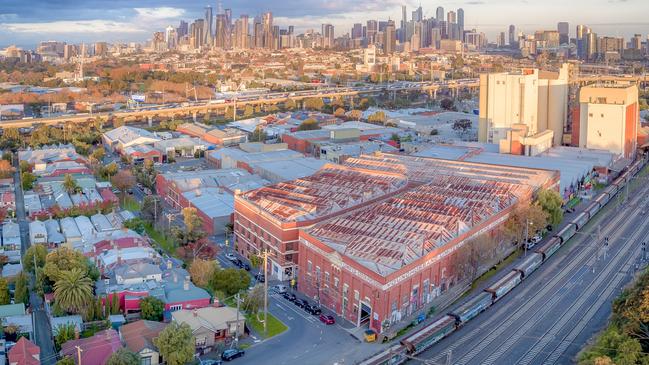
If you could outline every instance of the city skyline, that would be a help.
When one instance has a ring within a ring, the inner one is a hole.
[[[113,42],[144,41],[150,38],[151,32],[162,29],[169,25],[177,25],[180,20],[191,20],[204,17],[204,5],[211,5],[218,12],[218,2],[188,1],[181,7],[175,2],[165,0],[129,2],[118,0],[109,5],[100,1],[66,1],[53,5],[41,0],[30,2],[29,6],[12,0],[0,7],[0,46],[15,44],[30,47],[45,39],[58,39],[73,42],[89,42],[102,40]],[[577,24],[587,24],[597,33],[627,38],[636,33],[649,34],[649,23],[643,22],[636,6],[648,6],[635,0],[621,1],[600,0],[588,3],[588,8],[580,8],[582,2],[567,4],[553,0],[542,4],[523,1],[515,7],[505,1],[472,1],[422,4],[424,17],[434,17],[437,6],[443,6],[445,11],[463,8],[466,14],[465,29],[475,28],[485,33],[491,42],[510,24],[515,24],[518,30],[529,32],[540,29],[556,29],[557,22],[567,20],[572,38]],[[370,19],[393,19],[399,27],[401,19],[401,6],[406,5],[408,15],[419,6],[418,2],[389,0],[378,3],[367,1],[354,2],[353,6],[340,0],[324,4],[318,1],[297,2],[292,0],[271,4],[254,0],[246,0],[233,3],[221,2],[223,8],[232,8],[234,17],[244,13],[252,17],[266,11],[273,11],[275,24],[283,26],[294,25],[299,32],[309,29],[319,30],[322,23],[334,24],[336,37],[350,32],[353,23]]]

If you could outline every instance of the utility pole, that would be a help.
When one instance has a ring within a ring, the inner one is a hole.
[[[81,357],[81,352],[83,351],[78,345],[76,346],[75,346],[77,350],[77,355],[78,361],[77,365],[81,365],[82,364]]]
[[[523,243],[524,245],[524,256],[526,257],[528,243],[529,237],[529,218],[526,218],[525,231],[525,239]]]
[[[238,344],[239,330],[239,320],[240,300],[240,295],[238,292],[236,295],[237,308],[236,319],[236,327],[235,340],[235,344]]]
[[[267,336],[267,328],[268,308],[268,286],[267,267],[268,251],[266,248],[264,251],[264,335]]]

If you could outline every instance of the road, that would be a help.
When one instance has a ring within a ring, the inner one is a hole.
[[[34,330],[34,340],[41,350],[40,356],[42,364],[47,365],[55,364],[56,360],[56,356],[49,318],[42,305],[42,299],[32,291],[30,293],[30,306],[33,316],[32,318]],[[21,239],[21,253],[23,256],[30,244],[29,235],[29,224],[26,218],[26,214],[24,204],[24,198],[18,160],[16,155],[16,171],[14,174],[14,182],[16,210],[17,221],[20,227]],[[34,283],[32,278],[32,288]]]
[[[450,357],[452,364],[561,364],[572,363],[580,350],[592,335],[604,327],[611,312],[611,302],[620,292],[623,286],[630,281],[637,270],[642,254],[641,242],[645,241],[649,232],[649,216],[640,214],[638,207],[646,198],[648,188],[642,188],[622,209],[618,209],[617,200],[613,200],[601,213],[546,263],[509,294],[485,312],[448,337],[417,357],[438,363],[445,362]],[[610,239],[609,248],[602,246],[603,236]],[[601,230],[601,239],[597,239],[598,225]]]
[[[18,128],[31,127],[35,124],[52,125],[69,122],[76,123],[82,123],[99,118],[152,118],[158,116],[174,116],[180,114],[187,115],[209,111],[224,110],[235,106],[241,110],[247,105],[275,104],[285,102],[289,99],[300,100],[314,97],[323,98],[330,98],[387,92],[408,91],[414,91],[433,92],[439,89],[448,89],[475,88],[479,87],[479,79],[460,79],[460,80],[417,82],[407,82],[399,81],[391,83],[353,87],[341,87],[293,92],[276,92],[250,96],[240,96],[233,100],[229,100],[218,103],[202,100],[186,105],[180,105],[172,103],[156,106],[155,108],[124,111],[103,112],[91,114],[62,116],[58,117],[3,121],[1,126]]]

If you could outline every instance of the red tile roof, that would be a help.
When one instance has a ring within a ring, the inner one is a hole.
[[[9,363],[11,364],[24,365],[40,365],[40,348],[36,345],[24,337],[21,337],[13,348],[10,349],[8,353]]]
[[[87,338],[69,341],[63,344],[61,352],[62,356],[69,356],[77,363],[78,359],[77,346],[81,347],[81,363],[84,365],[88,364],[97,365],[105,365],[111,354],[121,348],[122,346],[118,333],[112,329],[97,332],[94,336]]]

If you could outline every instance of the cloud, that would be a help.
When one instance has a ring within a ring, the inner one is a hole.
[[[160,20],[173,19],[182,17],[185,13],[184,9],[169,7],[158,7],[154,8],[134,8],[137,18],[149,20]]]
[[[41,22],[19,23],[1,23],[0,26],[11,32],[20,33],[49,34],[101,34],[114,32],[119,33],[141,33],[143,30],[134,24],[114,21],[97,19],[98,20],[63,21]]]
[[[470,5],[481,5],[486,3],[483,1],[468,1],[466,2],[465,3],[465,4]]]

